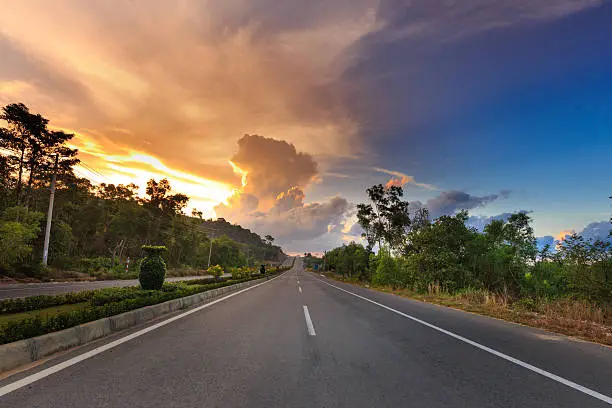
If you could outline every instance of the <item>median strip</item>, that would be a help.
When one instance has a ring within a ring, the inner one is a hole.
[[[254,281],[246,282],[237,285],[252,285],[218,299],[197,307],[158,323],[140,330],[129,335],[101,346],[43,370],[23,378],[0,388],[0,397],[37,381],[78,363],[124,343],[139,337],[147,333],[155,330],[213,305],[257,287],[273,281],[283,274],[253,285]],[[222,291],[226,291],[231,288],[230,286],[218,289]],[[166,303],[179,301],[183,299],[177,299]],[[64,331],[79,329],[75,327]],[[16,343],[12,343],[1,347],[14,345]],[[128,313],[140,312],[138,310]],[[161,306],[164,304],[160,304],[154,306]],[[57,334],[53,332],[51,335]]]

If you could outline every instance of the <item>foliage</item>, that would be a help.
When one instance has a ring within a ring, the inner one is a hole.
[[[29,208],[31,213],[46,213],[49,201],[48,187],[56,155],[60,155],[49,254],[49,265],[54,268],[82,270],[80,259],[110,258],[112,263],[103,267],[87,268],[87,272],[99,277],[123,277],[128,257],[132,264],[143,256],[142,245],[165,244],[168,249],[164,258],[169,267],[190,267],[202,270],[208,263],[211,233],[218,239],[213,245],[212,263],[228,267],[258,264],[262,260],[282,261],[285,256],[279,247],[272,245],[274,238],[268,235],[264,238],[249,230],[230,223],[223,219],[209,220],[202,219],[202,212],[193,209],[190,216],[184,214],[189,198],[185,195],[175,191],[167,179],[147,181],[144,197],[138,197],[139,187],[132,183],[124,185],[104,183],[94,187],[87,179],[77,177],[72,168],[78,162],[77,151],[68,147],[73,135],[50,130],[49,119],[32,112],[23,104],[8,104],[0,110],[0,198],[0,214],[11,208]],[[38,264],[42,254],[43,232],[38,228],[34,231],[21,219],[10,217],[2,222],[0,241],[0,269],[3,274],[15,277],[21,277],[20,269],[28,271],[28,275],[39,274]],[[21,224],[5,224],[16,221]]]
[[[0,344],[11,342],[60,330],[101,318],[108,317],[135,309],[234,284],[240,281],[228,281],[205,284],[188,284],[184,282],[165,284],[161,290],[144,290],[137,287],[121,288],[110,288],[73,294],[42,297],[35,299],[26,298],[20,302],[13,300],[0,302],[0,309],[4,314],[21,312],[27,310],[36,310],[61,304],[89,302],[88,306],[83,309],[62,313],[43,319],[37,317],[7,322],[0,327]],[[242,281],[250,280],[255,278],[247,278]]]
[[[323,258],[321,258],[314,256],[310,253],[304,253],[303,263],[306,268],[313,268],[314,264],[319,264],[319,266],[321,266],[323,262]]]
[[[252,274],[256,272],[256,269],[251,267],[243,266],[245,267],[235,267],[230,269],[230,272],[232,276],[232,279],[242,279],[250,277]]]
[[[371,254],[368,261],[364,263],[364,254],[357,244],[335,248],[327,253],[326,260],[331,270],[346,277],[362,271],[360,276],[377,285],[389,285],[425,293],[433,290],[453,294],[468,290],[486,293],[503,293],[517,299],[556,299],[566,297],[578,298],[599,304],[610,304],[612,300],[612,241],[588,240],[576,234],[568,237],[552,250],[549,245],[538,252],[529,214],[522,212],[516,213],[503,220],[495,220],[486,225],[482,233],[466,227],[468,215],[465,210],[451,216],[444,215],[430,222],[426,209],[417,210],[409,220],[405,220],[408,203],[401,201],[401,188],[385,188],[379,185],[366,190],[372,204],[359,204],[358,219],[369,247],[379,244],[378,255]]]
[[[140,267],[139,280],[142,288],[146,290],[157,290],[161,289],[165,278],[166,270],[166,265],[161,255],[167,248],[163,246],[146,246],[146,245],[142,247],[147,256],[141,262]]]
[[[214,239],[212,243],[212,247],[211,264],[219,265],[224,268],[227,268],[233,266],[242,266],[246,265],[246,257],[242,252],[239,244],[226,236],[221,236],[221,237]]]
[[[32,251],[31,243],[37,236],[40,229],[39,224],[43,217],[42,213],[30,211],[23,207],[12,207],[5,210],[0,218],[0,269],[7,269],[14,265],[25,261]]]
[[[373,204],[358,204],[358,209],[357,218],[362,228],[370,250],[371,250],[376,242],[381,248],[384,241],[390,248],[399,250],[403,244],[406,230],[410,227],[411,222],[408,210],[409,203],[401,200],[403,195],[403,191],[401,187],[397,186],[384,187],[380,184],[367,189],[367,193],[372,203]]]
[[[211,275],[217,280],[224,274],[224,270],[222,266],[218,265],[214,265],[214,266],[209,267],[207,271],[208,274]]]
[[[356,277],[362,280],[368,280],[370,276],[368,267],[369,255],[368,251],[362,245],[352,242],[347,245],[344,245],[327,252],[325,256],[326,269],[333,271],[344,276],[352,277]]]
[[[57,306],[67,304],[81,303],[82,302],[89,301],[94,295],[96,291],[82,291],[82,292],[53,295],[44,295],[21,298],[17,298],[0,300],[0,314],[7,314],[24,312]]]

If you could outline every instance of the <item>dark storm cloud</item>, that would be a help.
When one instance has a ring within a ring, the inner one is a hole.
[[[437,196],[429,200],[424,204],[418,201],[410,202],[410,210],[414,211],[419,208],[427,207],[432,219],[437,218],[442,215],[450,215],[454,214],[460,210],[470,210],[476,208],[483,207],[492,202],[501,198],[507,198],[510,193],[508,190],[503,190],[498,194],[494,194],[483,196],[476,196],[465,192],[452,190],[454,191],[446,191],[442,192]]]

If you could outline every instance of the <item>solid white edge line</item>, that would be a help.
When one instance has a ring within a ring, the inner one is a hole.
[[[311,336],[316,336],[316,334],[310,315],[308,309],[306,305],[303,305],[303,309],[307,327],[308,333]]]
[[[364,300],[428,327],[442,333],[482,350],[527,369],[548,378],[558,382],[583,393],[612,405],[612,398],[564,378],[498,351],[469,339],[447,330],[402,312],[350,291],[324,281],[315,277],[315,279],[325,284]]]
[[[271,279],[230,294],[218,299],[195,308],[143,329],[79,355],[16,381],[0,388],[0,397],[37,381],[94,356],[150,332],[182,318],[206,308],[254,288],[273,281],[285,273]]]

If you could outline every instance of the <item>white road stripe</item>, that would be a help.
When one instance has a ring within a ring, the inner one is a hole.
[[[281,276],[280,275],[272,279],[246,288],[185,312],[153,325],[116,340],[74,357],[70,359],[28,376],[0,388],[0,397],[37,381],[103,352],[157,329],[182,318],[218,303],[242,293],[272,281]]]
[[[309,336],[316,336],[316,334],[310,315],[308,309],[306,305],[303,306],[304,314],[308,331]]]
[[[327,285],[376,305],[442,333],[508,361],[548,378],[595,398],[612,405],[612,398],[564,378],[498,351],[442,328],[377,302],[365,297],[319,279],[315,279]],[[304,307],[306,314],[306,305]]]
[[[298,288],[299,289],[299,293],[302,293],[302,289],[300,285]]]

